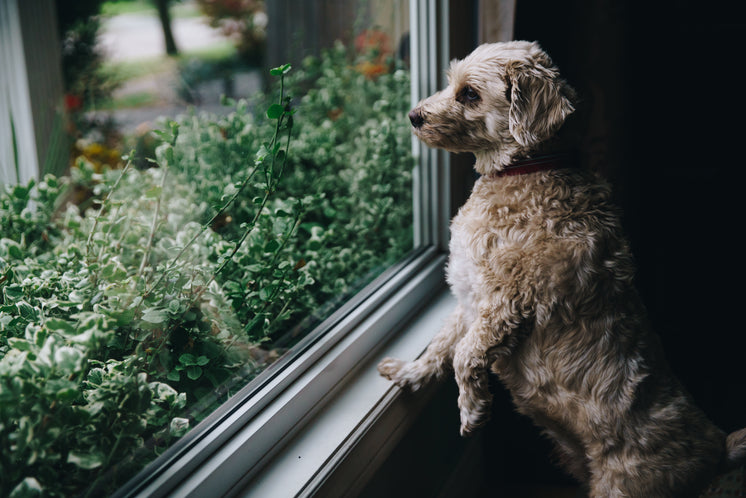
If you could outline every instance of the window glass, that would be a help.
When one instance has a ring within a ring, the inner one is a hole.
[[[0,186],[0,476],[0,496],[39,491],[49,496],[110,495],[270,365],[293,350],[293,346],[356,293],[413,250],[412,144],[406,114],[410,106],[408,4],[399,0],[242,1],[229,0],[77,2],[57,0],[66,115],[64,134],[71,144],[70,166],[64,174],[44,175],[28,184]],[[163,39],[173,38],[166,57]]]

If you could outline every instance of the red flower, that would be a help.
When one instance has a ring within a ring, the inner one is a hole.
[[[386,54],[390,53],[390,49],[388,36],[384,32],[376,30],[365,30],[356,37],[355,42],[356,50],[360,53],[364,53],[370,51],[375,51],[379,54]]]
[[[77,111],[81,108],[83,104],[83,100],[80,96],[72,94],[64,94],[64,106],[66,111],[71,112]]]

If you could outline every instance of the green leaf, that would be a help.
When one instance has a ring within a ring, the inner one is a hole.
[[[271,299],[273,291],[273,287],[271,287],[265,286],[259,290],[259,296],[262,301],[268,301]]]
[[[273,253],[277,251],[280,248],[281,244],[277,239],[272,239],[265,245],[264,250],[267,252]]]
[[[68,374],[71,374],[80,368],[84,357],[82,352],[75,348],[67,346],[63,346],[56,349],[54,353],[54,358],[55,366],[62,371]]]
[[[177,313],[181,310],[181,305],[179,301],[175,299],[169,302],[168,307],[169,311],[173,313]]]
[[[34,477],[25,477],[11,492],[8,498],[26,498],[42,496],[43,489],[39,482]]]
[[[193,354],[187,353],[183,353],[179,358],[179,362],[184,365],[189,366],[193,365],[197,365],[197,359]]]
[[[266,114],[269,119],[277,119],[281,117],[284,112],[284,106],[276,103],[271,105],[268,109]]]
[[[261,164],[266,158],[270,153],[267,144],[264,144],[260,146],[255,155],[255,163],[257,164]]]
[[[153,186],[147,190],[144,194],[146,198],[153,199],[157,198],[161,195],[162,191],[162,187],[155,185],[157,186]],[[173,150],[169,149],[171,152],[171,157],[169,158],[169,162],[173,162]]]
[[[169,433],[173,436],[179,437],[183,435],[189,428],[189,420],[185,418],[176,417],[171,420],[169,427]]]
[[[39,315],[38,310],[25,302],[18,302],[16,306],[21,317],[27,320],[32,321],[36,320]]]
[[[76,327],[70,322],[66,320],[59,318],[50,318],[46,320],[45,325],[48,330],[55,331],[67,335],[74,335],[76,332]]]
[[[73,464],[80,468],[87,470],[95,469],[103,464],[104,460],[103,454],[97,452],[93,452],[85,454],[70,452],[68,455],[67,463]]]
[[[142,320],[154,324],[160,324],[165,322],[168,318],[166,311],[162,309],[148,308],[143,313]]]
[[[284,65],[273,68],[269,71],[272,76],[279,76],[287,74],[290,71],[292,67],[290,64],[284,64]]]
[[[23,251],[20,245],[14,241],[7,239],[3,239],[2,242],[7,244],[7,248],[8,256],[12,259],[23,259]]]
[[[175,370],[171,370],[167,375],[167,379],[171,381],[176,382],[180,381],[180,375],[179,371]]]
[[[202,375],[202,371],[201,367],[194,365],[189,367],[188,367],[186,371],[187,373],[187,377],[192,380],[196,380]]]
[[[52,379],[54,380],[49,380],[45,386],[45,391],[53,395],[57,399],[63,402],[69,402],[75,400],[78,396],[79,392],[77,383],[64,379]]]
[[[10,302],[11,303],[19,300],[24,297],[23,289],[21,285],[17,284],[13,284],[8,286],[3,289],[6,298],[6,302]]]
[[[223,106],[228,106],[232,107],[236,104],[235,100],[226,96],[225,94],[221,94],[220,99],[220,104]]]
[[[7,339],[8,344],[10,347],[19,351],[28,351],[32,350],[30,342],[25,339],[11,337]]]
[[[99,386],[103,383],[105,372],[102,368],[94,368],[90,370],[88,375],[87,380],[91,385]]]

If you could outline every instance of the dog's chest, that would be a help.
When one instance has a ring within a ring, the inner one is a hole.
[[[457,217],[452,223],[451,229],[450,252],[447,279],[453,293],[462,305],[475,304],[477,299],[475,282],[480,278],[478,256],[469,245],[469,235]]]
[[[515,211],[502,201],[502,197],[494,192],[484,195],[477,186],[472,196],[454,218],[451,224],[450,256],[448,268],[448,282],[460,303],[468,308],[475,306],[483,289],[487,272],[493,272],[501,251],[510,241],[508,233],[514,236],[520,229],[515,222]]]

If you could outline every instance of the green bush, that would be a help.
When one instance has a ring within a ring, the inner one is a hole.
[[[308,60],[302,69],[289,76],[287,66],[272,71],[281,81],[276,95],[235,103],[236,111],[226,116],[189,115],[167,125],[149,169],[107,170],[100,174],[82,158],[69,178],[48,177],[25,186],[2,186],[0,193],[0,393],[0,496],[109,494],[245,384],[335,306],[411,249],[411,144],[405,117],[409,92],[408,74],[400,68],[372,79],[356,71],[352,56],[340,45],[317,60]],[[93,205],[87,209],[65,202],[73,189],[92,192]]]

